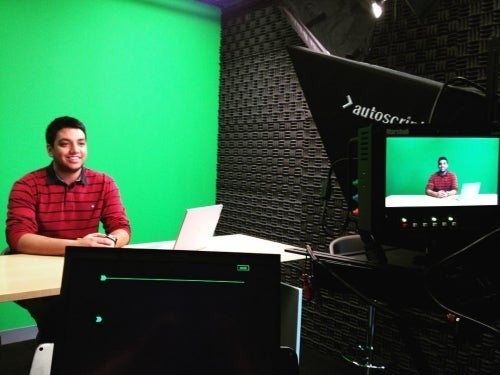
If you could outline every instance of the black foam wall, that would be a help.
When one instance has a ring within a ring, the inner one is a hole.
[[[286,50],[289,45],[305,45],[277,4],[257,2],[256,6],[246,6],[240,11],[234,7],[222,12],[222,28],[217,201],[225,206],[218,228],[218,234],[243,233],[302,247],[307,241],[320,251],[326,251],[332,239],[355,229],[351,221],[346,227],[346,205],[332,176],[332,197],[326,202],[321,196],[330,166],[323,147]],[[386,3],[384,16],[374,25],[365,61],[443,82],[452,77],[462,76],[485,85],[489,37],[500,36],[500,0],[440,0],[428,7],[421,1],[390,1]],[[495,337],[483,332],[462,336],[447,321],[442,311],[411,309],[404,312],[407,322],[397,321],[380,313],[378,320],[376,345],[383,348],[382,360],[389,365],[387,374],[419,373],[415,358],[421,357],[426,367],[436,374],[494,374],[500,364],[500,354]],[[346,347],[364,340],[367,305],[355,296],[340,290],[328,293],[322,291],[323,303],[313,302],[305,303],[302,336],[304,346],[337,358]],[[284,280],[299,286],[305,265],[299,262],[284,266]],[[401,329],[406,323],[408,330]]]

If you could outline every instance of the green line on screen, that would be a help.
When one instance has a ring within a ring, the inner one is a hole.
[[[171,278],[145,278],[123,277],[109,277],[105,275],[100,275],[100,281],[107,281],[111,280],[116,281],[158,281],[177,282],[181,282],[204,283],[217,283],[240,284],[244,284],[246,281],[236,280],[221,280],[199,279],[193,279]]]

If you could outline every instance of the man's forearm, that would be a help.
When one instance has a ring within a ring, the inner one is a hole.
[[[53,238],[30,233],[22,235],[18,242],[15,250],[20,253],[40,255],[44,255],[61,256],[65,254],[66,246],[78,246],[78,240],[62,239]]]

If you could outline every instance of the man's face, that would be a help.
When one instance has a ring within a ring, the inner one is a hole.
[[[440,172],[445,172],[448,168],[448,164],[446,160],[440,160],[438,163],[438,168]]]
[[[87,156],[87,144],[85,135],[82,130],[74,128],[64,128],[57,132],[55,142],[54,140],[54,145],[47,145],[47,150],[50,156],[53,158],[55,166],[58,171],[70,173],[78,171],[82,166]]]

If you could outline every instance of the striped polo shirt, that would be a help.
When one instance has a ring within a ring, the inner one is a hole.
[[[444,173],[437,172],[431,175],[427,184],[426,188],[436,192],[442,190],[447,191],[454,190],[458,190],[458,185],[456,175],[453,173],[448,171]]]
[[[21,236],[28,233],[32,233],[54,238],[69,239],[81,238],[90,233],[98,232],[101,221],[107,234],[119,228],[130,232],[130,225],[121,200],[118,188],[113,179],[106,174],[94,171],[84,167],[78,181],[68,185],[56,177],[52,164],[47,167],[36,170],[24,176],[14,183],[9,199],[6,232],[7,241],[11,249],[15,249]]]

